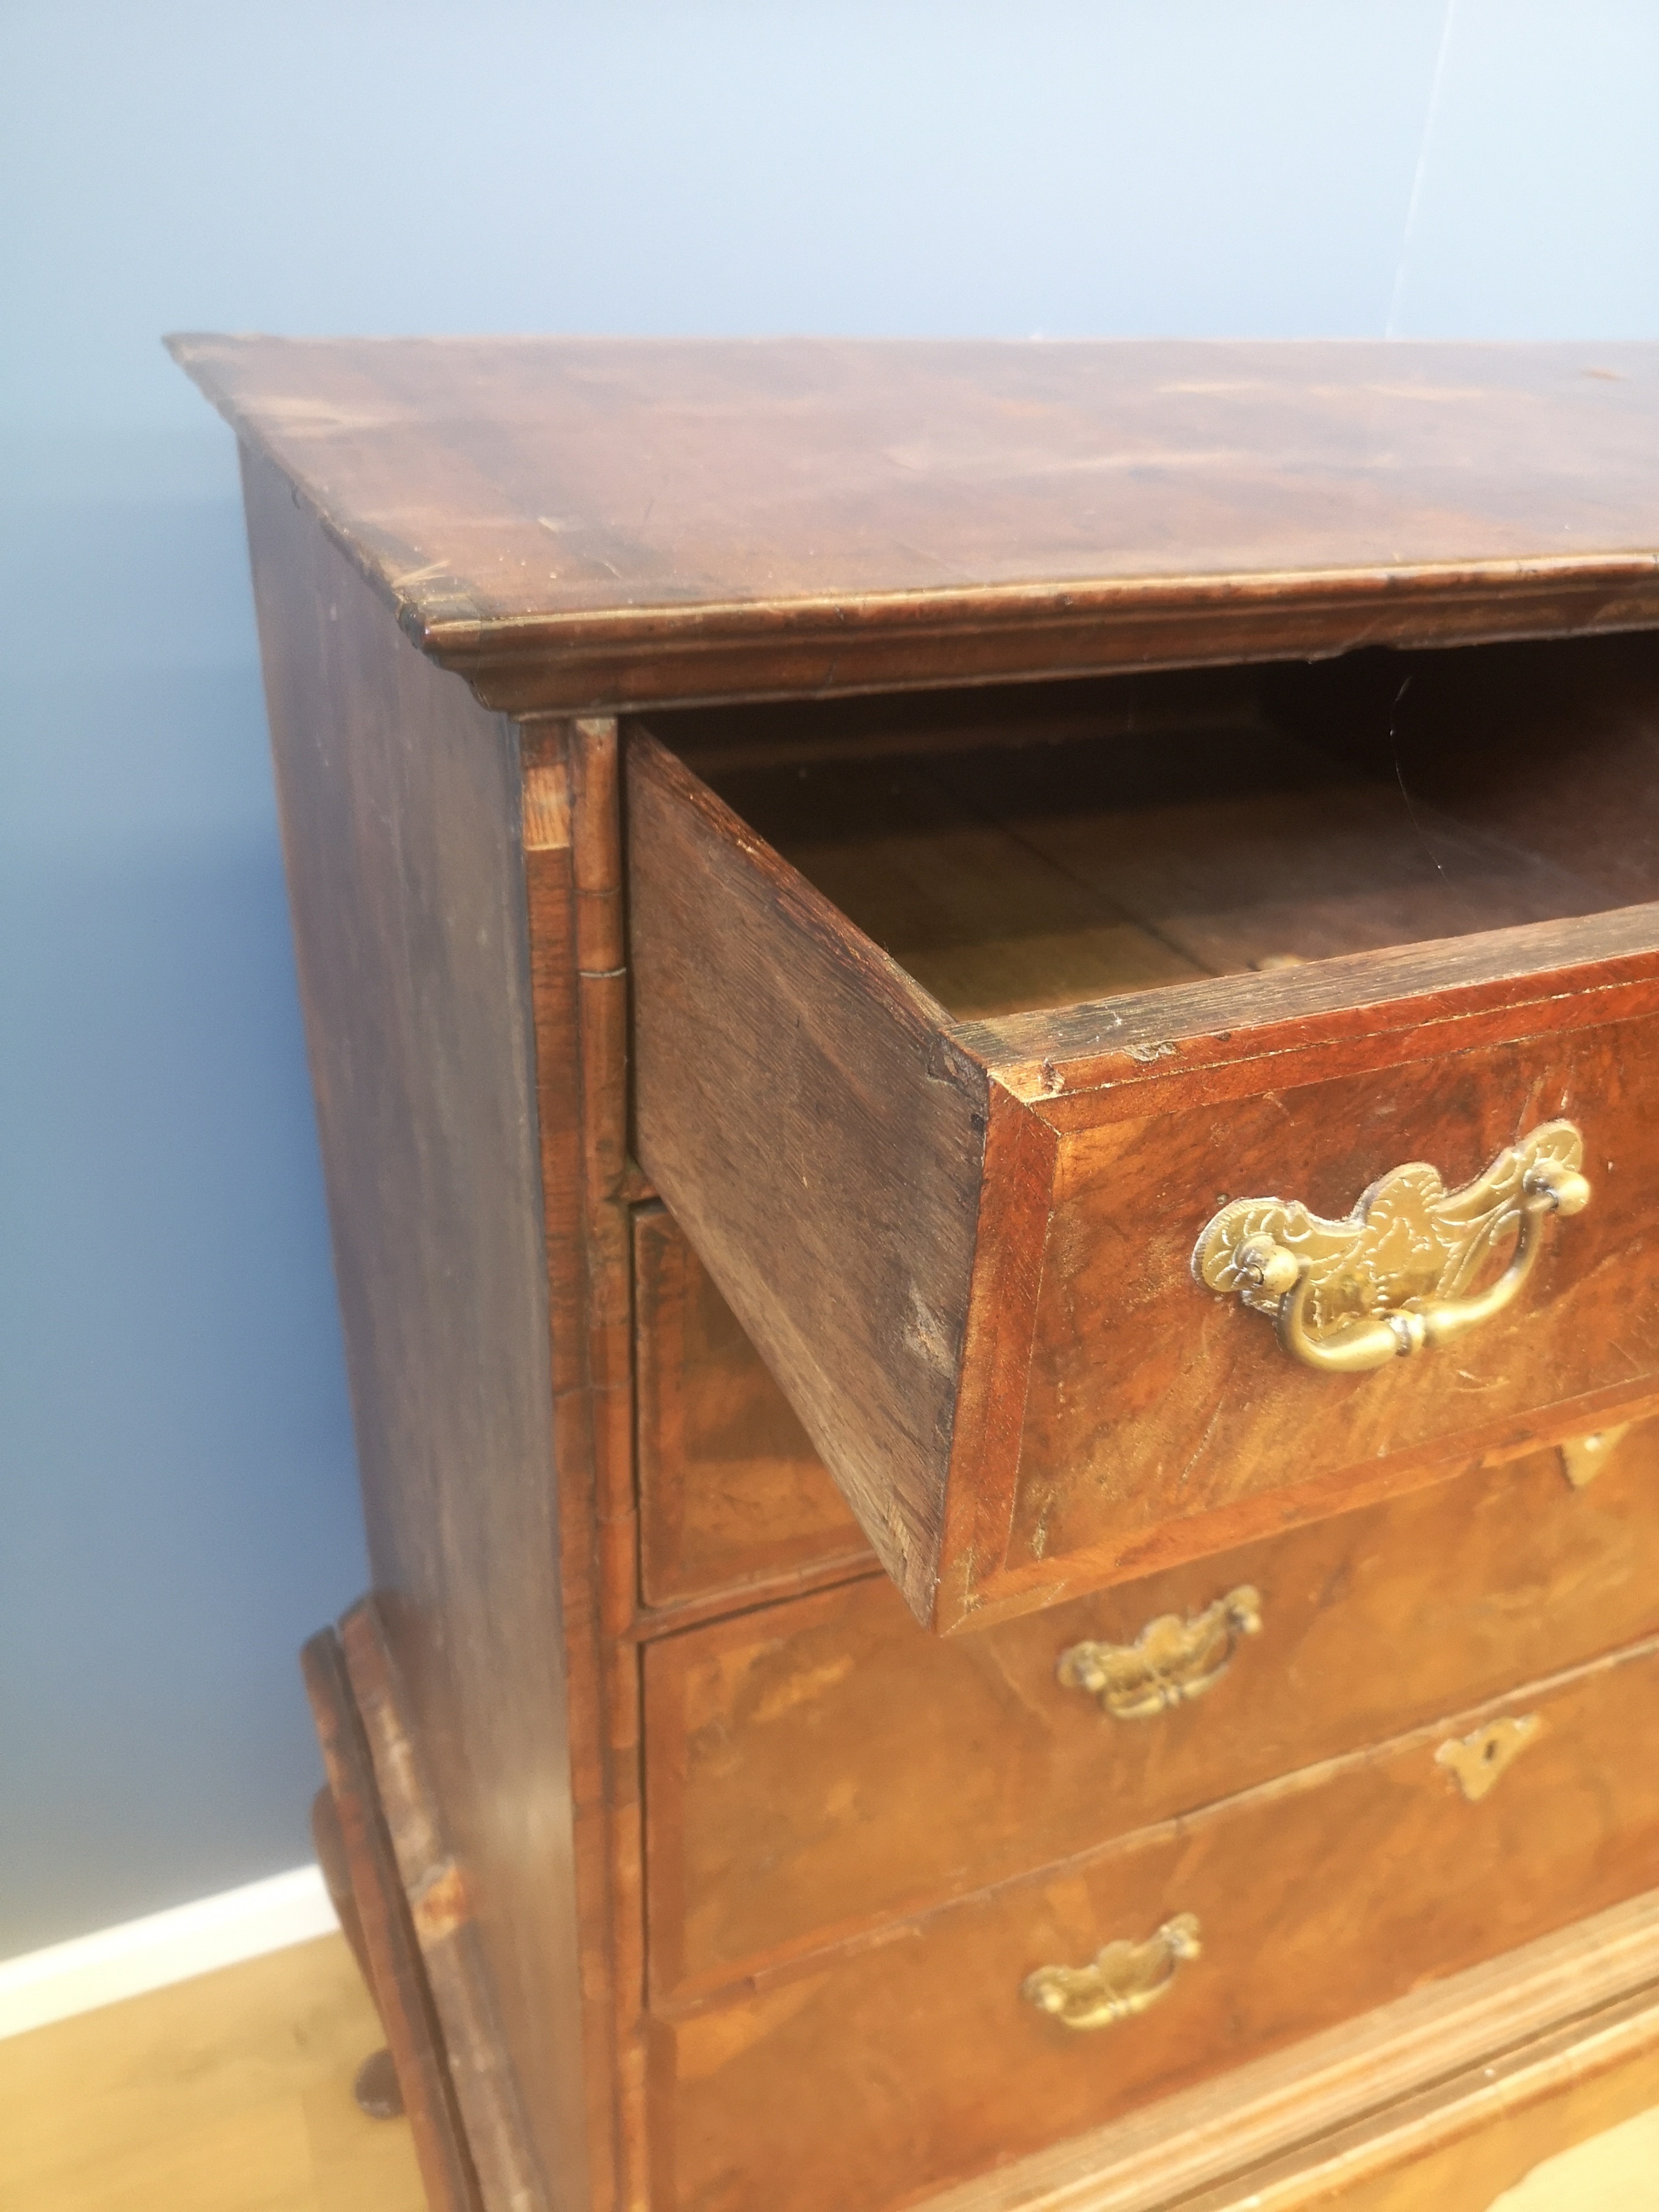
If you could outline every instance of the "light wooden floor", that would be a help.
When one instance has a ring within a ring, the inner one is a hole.
[[[351,2100],[356,2066],[380,2040],[377,2024],[343,1939],[331,1936],[0,2043],[0,2212],[424,2212],[406,2123],[368,2120]],[[1538,2168],[1492,2212],[1659,2212],[1659,2111],[1648,2111]],[[1387,2199],[1419,2212],[1446,2200],[1421,2172]]]
[[[321,1939],[0,2042],[0,2206],[3,2212],[425,2212],[406,2122],[368,2120],[352,2102],[351,2082],[357,2064],[382,2039],[343,1938]]]
[[[1498,2199],[1491,2212],[1659,2212],[1659,2111],[1649,2111],[1539,2166],[1522,2182]]]

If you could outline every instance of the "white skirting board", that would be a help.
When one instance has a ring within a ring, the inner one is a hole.
[[[0,2039],[332,1932],[337,1925],[319,1870],[314,1863],[0,1963]]]

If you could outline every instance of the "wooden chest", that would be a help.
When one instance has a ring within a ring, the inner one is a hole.
[[[186,338],[173,349],[239,430],[299,958],[334,1228],[375,1589],[307,1655],[368,1954],[434,2205],[493,2212],[1148,2212],[1172,2207],[1481,2206],[1528,2160],[1659,2094],[1659,349],[1345,345],[331,343]]]

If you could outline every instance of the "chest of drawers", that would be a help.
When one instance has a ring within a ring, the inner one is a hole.
[[[1524,2158],[1659,2093],[1659,351],[1461,347],[187,340],[174,350],[239,431],[301,975],[335,1237],[375,1590],[307,1654],[365,1948],[435,2206],[489,2212],[796,2212],[1482,2203]]]

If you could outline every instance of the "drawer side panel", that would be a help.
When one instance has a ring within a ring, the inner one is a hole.
[[[247,457],[244,482],[287,869],[375,1587],[444,1823],[466,1878],[509,2051],[557,2212],[580,2212],[592,2202],[584,2106],[584,2059],[546,1274],[538,1161],[518,732],[416,651],[268,462]]]
[[[633,974],[635,1151],[733,1312],[781,1385],[884,1563],[920,1617],[931,1617],[966,1325],[986,1137],[987,1087],[983,1072],[946,1040],[943,1012],[648,734],[631,732],[627,753],[630,963]]]

